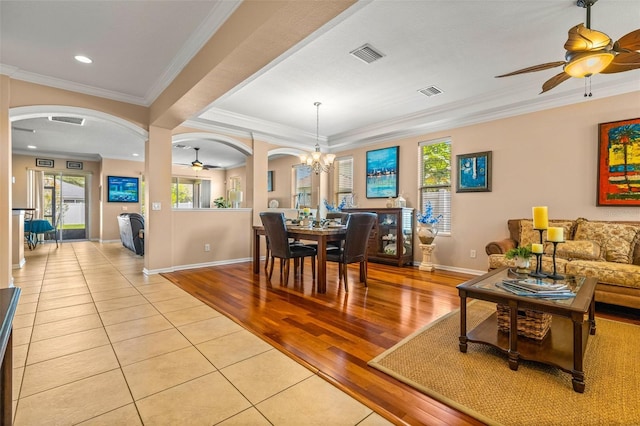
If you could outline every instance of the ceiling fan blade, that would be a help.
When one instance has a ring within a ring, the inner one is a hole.
[[[614,45],[614,50],[619,51],[635,51],[640,50],[640,28],[625,35],[618,40]]]
[[[565,61],[557,61],[536,65],[498,76],[496,78],[506,77],[520,74],[540,71],[557,67],[565,64]]]
[[[542,92],[540,92],[540,94],[544,93],[554,88],[558,85],[567,80],[571,78],[572,77],[564,72],[562,72],[553,77],[545,82],[542,87]]]
[[[600,73],[606,74],[623,72],[631,70],[640,68],[640,52],[632,52],[624,53],[620,53],[615,56],[612,62]]]
[[[204,164],[203,167],[204,170],[216,169],[220,167],[220,166]]]
[[[605,33],[587,28],[581,23],[571,28],[568,33],[569,37],[564,46],[565,49],[570,52],[576,52],[598,50],[604,49],[612,43],[611,38],[607,35]]]

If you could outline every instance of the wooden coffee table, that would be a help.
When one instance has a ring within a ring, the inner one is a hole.
[[[460,328],[459,347],[461,352],[467,353],[467,342],[487,344],[497,348],[508,355],[510,369],[517,370],[520,359],[535,361],[554,366],[572,375],[573,390],[583,393],[585,388],[583,365],[583,359],[589,334],[596,334],[594,291],[596,284],[595,278],[585,277],[571,277],[555,282],[567,283],[576,294],[574,298],[555,300],[518,296],[496,286],[496,283],[508,278],[517,278],[509,268],[501,268],[457,286],[460,298]],[[493,314],[471,331],[467,331],[466,317],[467,307],[467,297],[507,305],[510,310],[510,324],[516,324],[518,312],[527,309],[548,313],[552,315],[551,327],[546,336],[539,341],[518,335],[516,327],[511,326],[508,333],[499,331],[497,324],[497,313]]]

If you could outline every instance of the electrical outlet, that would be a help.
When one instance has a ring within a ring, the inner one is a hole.
[[[476,250],[471,250],[470,253],[470,257],[472,258],[476,258]]]
[[[204,246],[204,250],[205,252],[209,252],[210,250],[210,244],[205,244]]]

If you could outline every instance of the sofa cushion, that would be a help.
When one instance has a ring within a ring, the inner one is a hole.
[[[591,277],[595,277],[599,283],[602,283],[631,288],[640,289],[640,266],[629,264],[622,264],[613,262],[609,262],[582,260],[575,260],[570,262],[566,266],[566,273],[572,275],[578,275]]]
[[[599,244],[595,241],[583,240],[568,240],[557,245],[556,256],[562,258],[568,259],[601,260],[605,260],[601,255],[601,249]],[[552,256],[553,254],[553,244],[547,243],[545,247],[545,254]]]
[[[631,264],[634,248],[634,244],[640,230],[640,226],[626,224],[603,222],[590,222],[585,219],[579,219],[577,225],[574,240],[590,240],[598,243],[600,246],[606,261]]]
[[[524,219],[520,221],[520,225],[519,246],[525,246],[534,243],[540,243],[540,232],[533,229],[533,221]],[[574,223],[573,221],[553,220],[549,220],[549,227],[560,227],[564,228],[564,236],[566,240],[571,237],[571,233]],[[546,241],[546,229],[543,233],[543,241]]]

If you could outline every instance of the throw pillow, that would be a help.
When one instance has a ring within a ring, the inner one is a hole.
[[[600,246],[597,242],[585,240],[569,240],[565,242],[558,244],[556,251],[556,256],[561,258],[570,259],[595,260],[605,260],[601,255],[601,250]],[[547,243],[545,247],[545,254],[549,255],[553,255],[553,244]]]
[[[633,246],[632,244],[635,240],[639,230],[638,226],[603,222],[593,222],[583,221],[578,224],[575,236],[575,240],[588,240],[596,242],[601,246],[605,260],[612,262],[623,263],[631,263]]]

